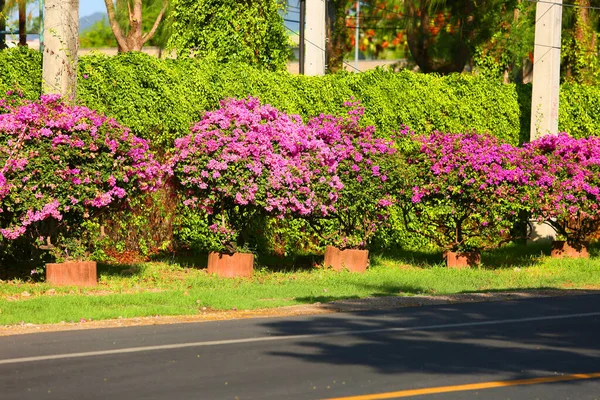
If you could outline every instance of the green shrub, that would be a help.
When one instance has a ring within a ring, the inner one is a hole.
[[[38,99],[41,93],[41,78],[42,56],[39,51],[29,49],[28,47],[19,47],[11,48],[11,49],[0,51],[0,97],[3,97],[6,92],[10,90],[20,90],[28,100],[33,100]]]
[[[570,83],[566,83],[561,86],[559,116],[559,130],[567,132],[576,138],[582,138],[592,136],[600,136],[600,87]]]
[[[186,135],[193,121],[197,121],[204,111],[215,109],[222,98],[252,96],[287,113],[296,113],[306,118],[323,113],[337,115],[342,114],[343,102],[353,97],[365,106],[365,123],[375,125],[379,136],[388,137],[402,125],[407,125],[418,132],[428,133],[434,130],[461,132],[474,129],[479,132],[488,132],[512,143],[519,142],[521,116],[514,85],[503,85],[487,78],[463,75],[442,77],[405,71],[398,73],[380,69],[359,74],[343,73],[321,77],[294,76],[284,71],[273,72],[257,69],[245,64],[220,64],[213,61],[184,58],[178,59],[157,59],[142,53],[130,52],[111,57],[95,54],[81,57],[79,65],[78,100],[85,105],[115,118],[139,136],[152,140],[156,147],[171,146],[174,139]],[[24,91],[27,98],[37,98],[41,89],[40,68],[42,59],[37,51],[24,49],[0,51],[0,90],[5,91],[17,87]]]
[[[263,103],[268,103],[287,113],[293,113],[308,117],[326,113],[338,115],[342,112],[343,102],[353,97],[365,107],[365,123],[376,125],[379,136],[389,137],[401,124],[423,134],[438,130],[445,132],[464,132],[470,130],[489,133],[513,144],[529,141],[531,85],[504,85],[496,80],[481,76],[459,75],[441,76],[404,71],[395,73],[380,68],[359,74],[345,73],[315,77],[292,75],[284,71],[272,72],[257,69],[245,64],[221,64],[214,61],[188,59],[157,59],[142,53],[130,52],[111,57],[95,54],[81,57],[79,67],[78,98],[84,105],[113,117],[132,129],[136,135],[152,140],[157,147],[170,146],[175,138],[186,135],[192,123],[200,118],[203,112],[217,108],[220,100],[227,97],[256,97]],[[561,86],[559,129],[577,137],[596,135],[600,130],[600,87],[568,83]],[[0,51],[0,93],[15,89],[21,90],[26,98],[33,100],[39,97],[41,90],[41,54],[36,50],[21,47]]]
[[[514,85],[505,85],[483,77],[464,75],[453,75],[442,77],[432,74],[419,74],[407,71],[396,73],[380,69],[358,74],[354,74],[346,77],[349,86],[356,97],[366,109],[365,116],[381,131],[385,133],[392,132],[402,125],[407,125],[416,132],[427,133],[437,130],[444,132],[464,132],[472,130],[483,133],[487,132],[508,142],[515,143],[519,141],[519,123],[520,113]]]

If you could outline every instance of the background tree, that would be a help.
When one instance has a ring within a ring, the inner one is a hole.
[[[598,60],[598,52],[599,50],[597,41],[598,15],[594,7],[600,7],[600,1],[584,0],[575,0],[575,7],[568,7],[563,10],[563,21],[562,60],[562,67],[563,75],[565,80],[580,83],[594,84],[600,82],[600,64]]]
[[[26,36],[27,32],[32,32],[39,33],[40,20],[41,20],[39,16],[34,18],[32,13],[27,14],[26,8],[29,3],[36,3],[40,0],[0,0],[0,31],[14,31],[18,30],[19,34],[19,45],[26,45]],[[6,34],[0,32],[0,50],[7,47],[6,42]],[[13,21],[6,21],[10,16],[14,16],[15,11],[18,11],[17,20]]]
[[[279,12],[282,6],[277,0],[247,0],[239,1],[217,0],[173,0],[172,10],[173,18],[172,34],[167,48],[175,49],[180,57],[190,55],[205,58],[213,58],[221,62],[242,62],[274,70],[285,69],[290,55],[289,44],[282,17]]]
[[[6,1],[4,0],[0,0],[0,50],[6,48],[6,37],[5,33],[3,33],[6,29],[6,18],[5,9]]]
[[[109,23],[118,45],[119,52],[136,51],[141,51],[142,47],[154,37],[164,16],[167,11],[168,5],[168,0],[161,0],[159,9],[155,17],[148,20],[152,21],[152,26],[144,34],[144,24],[143,20],[144,10],[144,2],[141,0],[117,0],[115,5],[112,0],[105,0],[108,16]],[[146,0],[146,10],[156,9],[156,5],[159,1]],[[126,15],[126,20],[122,17]]]
[[[80,33],[80,46],[86,48],[113,47],[118,47],[118,43],[107,19],[98,21],[84,31]],[[171,28],[171,19],[168,7],[162,17],[155,33],[145,45],[154,46],[164,50],[167,43]],[[142,31],[146,32],[150,31],[158,16],[162,9],[162,2],[155,0],[142,0]],[[126,3],[121,1],[116,4],[115,11],[116,17],[120,27],[127,33],[129,16],[129,11]]]
[[[118,45],[113,32],[106,18],[98,21],[84,31],[80,33],[80,46],[83,48],[118,47]]]
[[[331,38],[326,44],[326,64],[329,72],[337,72],[343,69],[344,56],[350,49],[348,45],[349,31],[346,25],[348,0],[332,0],[328,2],[327,15],[326,37]]]
[[[531,77],[533,65],[533,53],[535,30],[536,3],[524,0],[518,0],[512,10],[509,6],[504,10],[503,17],[499,22],[492,37],[488,40],[477,45],[473,57],[473,61],[480,73],[501,77],[506,81],[524,82],[523,80]]]
[[[419,67],[423,72],[436,72],[444,74],[454,72],[461,72],[474,53],[477,46],[490,40],[501,22],[505,20],[508,12],[511,16],[516,3],[512,1],[491,0],[484,2],[478,2],[474,0],[458,0],[452,1],[430,0],[405,0],[406,34],[411,55]]]

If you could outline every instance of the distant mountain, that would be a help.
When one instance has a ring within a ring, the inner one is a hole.
[[[88,29],[93,26],[96,22],[101,21],[103,20],[101,19],[108,19],[107,13],[105,12],[97,12],[90,15],[82,17],[80,17],[80,22],[79,20],[80,25],[79,29],[81,33],[82,32]]]

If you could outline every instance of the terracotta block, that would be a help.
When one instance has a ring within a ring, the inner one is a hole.
[[[251,253],[242,253],[226,254],[214,252],[210,252],[208,258],[208,266],[207,270],[209,274],[216,274],[221,277],[251,277],[253,272],[254,255]]]
[[[475,266],[481,263],[481,256],[479,252],[472,252],[460,253],[448,251],[445,254],[447,266],[449,268],[459,269],[468,268]]]
[[[578,244],[568,243],[565,241],[552,241],[551,256],[554,258],[589,258],[588,246],[590,244],[586,242]]]
[[[46,264],[46,281],[52,285],[61,286],[97,286],[97,266],[95,261],[70,261],[69,262],[59,263],[52,263]]]
[[[369,260],[368,256],[369,254],[368,250],[358,250],[352,249],[340,250],[332,246],[327,246],[325,251],[324,262],[325,266],[331,266],[334,270],[339,271],[345,268],[352,272],[358,272],[360,273],[365,272],[369,264]]]

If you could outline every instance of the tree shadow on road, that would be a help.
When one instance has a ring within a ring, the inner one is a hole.
[[[597,338],[600,318],[596,317],[547,320],[535,322],[518,319],[598,311],[592,304],[600,303],[600,295],[567,297],[553,302],[543,298],[495,303],[429,306],[420,308],[357,312],[282,321],[268,321],[263,324],[275,335],[325,335],[299,339],[294,344],[297,351],[271,351],[271,355],[295,358],[308,363],[327,364],[332,366],[359,365],[381,374],[434,374],[444,378],[453,375],[488,375],[505,379],[519,379],[530,376],[597,372],[600,359],[600,345]],[[584,306],[578,309],[577,301]],[[345,334],[329,336],[336,332]]]

